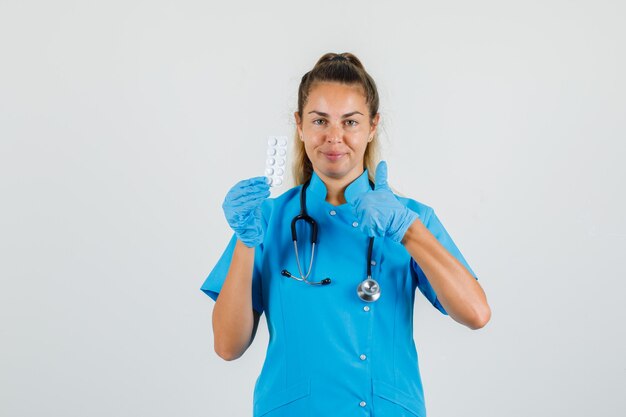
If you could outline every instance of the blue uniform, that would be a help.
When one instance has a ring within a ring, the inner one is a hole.
[[[300,213],[300,185],[275,198],[263,201],[264,242],[256,247],[252,285],[252,302],[254,310],[265,313],[270,337],[264,367],[254,386],[254,417],[312,417],[323,416],[426,417],[423,389],[413,335],[413,310],[416,287],[442,314],[447,314],[421,269],[402,245],[385,238],[374,238],[372,277],[380,283],[381,295],[377,302],[369,303],[360,300],[356,291],[358,285],[367,275],[367,253],[369,237],[360,231],[350,204],[334,206],[326,202],[326,186],[314,172],[306,193],[308,214],[316,220],[319,229],[314,262],[309,280],[317,282],[329,276],[333,283],[323,286],[312,286],[281,275],[283,268],[299,277],[290,230],[291,219]],[[431,208],[414,200],[398,197],[401,203],[418,214],[419,218],[444,247],[475,275]],[[200,289],[213,299],[217,299],[229,267],[236,240],[235,235]],[[311,254],[310,227],[300,220],[297,225],[300,262],[305,274],[308,268]],[[346,188],[345,197],[348,202],[362,192],[370,190],[367,170]]]

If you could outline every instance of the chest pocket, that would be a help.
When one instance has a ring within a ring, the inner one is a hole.
[[[308,379],[290,387],[285,390],[279,391],[271,391],[261,396],[255,397],[254,404],[254,417],[291,417],[295,416],[302,417],[311,417],[309,412],[310,408],[309,404],[310,396],[310,380]]]

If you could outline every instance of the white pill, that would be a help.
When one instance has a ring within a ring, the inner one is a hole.
[[[272,187],[280,186],[284,181],[284,177],[287,159],[287,152],[288,138],[285,136],[269,136],[265,139],[267,140],[266,159],[265,174],[267,179],[267,183]]]

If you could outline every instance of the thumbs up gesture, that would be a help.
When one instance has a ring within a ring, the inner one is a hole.
[[[413,212],[402,204],[392,192],[387,183],[387,165],[385,161],[381,161],[376,168],[375,183],[375,190],[362,193],[350,202],[356,213],[360,228],[366,234],[371,237],[387,237],[400,244],[409,227],[418,217],[417,213]]]

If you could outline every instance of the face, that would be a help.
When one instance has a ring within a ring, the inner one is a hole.
[[[349,85],[332,82],[314,84],[307,99],[301,119],[296,111],[295,115],[298,132],[314,170],[321,178],[346,179],[353,180],[363,173],[364,154],[368,144],[375,133],[379,118],[378,113],[371,123],[365,95],[361,86],[357,85]]]

